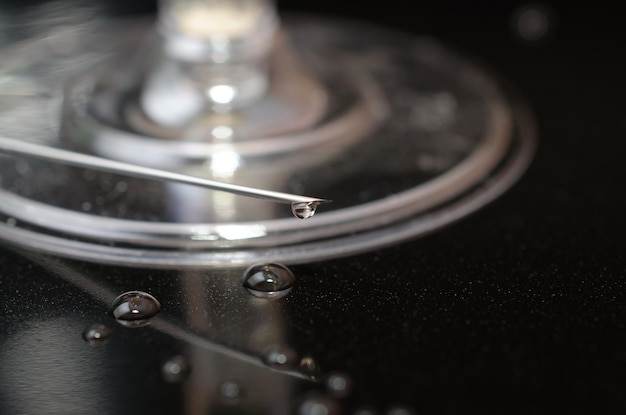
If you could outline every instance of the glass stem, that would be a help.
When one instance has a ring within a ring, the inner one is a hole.
[[[274,3],[269,0],[160,0],[158,28],[163,46],[163,58],[149,74],[142,95],[142,106],[147,115],[156,122],[166,126],[180,127],[184,125],[200,112],[208,107],[218,112],[226,112],[252,104],[266,93],[269,82],[269,59],[279,25]]]

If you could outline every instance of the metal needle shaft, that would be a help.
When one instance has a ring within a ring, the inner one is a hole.
[[[202,178],[146,167],[131,164],[47,146],[10,138],[0,137],[0,153],[36,158],[68,165],[148,179],[156,179],[193,185],[220,191],[277,202],[295,204],[299,203],[317,205],[330,202],[330,200],[297,195],[220,182]]]

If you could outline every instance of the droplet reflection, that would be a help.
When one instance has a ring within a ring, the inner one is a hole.
[[[416,415],[416,413],[412,408],[403,406],[394,406],[389,409],[386,414],[389,415]]]
[[[263,361],[267,366],[278,369],[286,369],[293,368],[297,364],[298,360],[296,352],[291,349],[287,347],[275,345],[267,349],[263,357]]]
[[[341,405],[335,400],[329,397],[320,395],[311,395],[301,403],[298,409],[298,415],[337,415],[342,413]]]
[[[242,392],[241,386],[238,382],[233,380],[230,380],[225,382],[220,385],[219,392],[221,397],[227,400],[235,400],[239,398]]]
[[[111,329],[104,325],[100,324],[93,324],[84,329],[82,333],[82,338],[90,345],[95,345],[104,343],[111,335]]]
[[[352,387],[352,382],[351,378],[347,374],[336,372],[329,375],[326,380],[326,387],[329,393],[339,398],[343,398],[349,395],[351,391]]]
[[[534,5],[520,7],[513,15],[512,24],[514,32],[523,40],[531,42],[543,40],[551,31],[552,15],[551,11],[546,7]]]
[[[177,383],[182,381],[186,377],[189,372],[189,367],[186,360],[183,356],[175,356],[170,359],[164,363],[161,370],[163,378],[166,382],[173,383]]]

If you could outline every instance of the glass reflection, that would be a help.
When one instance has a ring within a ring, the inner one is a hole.
[[[27,253],[28,260],[49,271],[45,277],[74,290],[67,298],[80,297],[92,304],[85,309],[76,309],[81,317],[52,319],[24,325],[25,329],[3,337],[0,347],[0,357],[5,366],[0,376],[0,396],[14,396],[17,412],[42,413],[49,407],[64,413],[80,412],[88,401],[104,413],[125,413],[136,409],[130,395],[141,394],[147,390],[160,391],[174,399],[169,404],[181,408],[174,413],[230,413],[236,408],[237,413],[271,414],[290,413],[300,400],[299,394],[317,382],[318,369],[313,357],[305,356],[306,364],[300,364],[300,353],[291,347],[286,330],[283,299],[268,301],[250,295],[240,283],[241,270],[156,271],[156,277],[147,270],[108,269],[111,277],[104,276],[92,265]],[[100,321],[112,327],[106,342],[97,347],[89,346],[81,336],[81,329],[101,319],[109,303],[120,293],[132,288],[151,291],[163,307],[150,325],[131,330],[108,321]],[[134,379],[118,382],[132,370]],[[76,396],[56,403],[55,396]],[[13,408],[6,402],[2,408]],[[31,300],[37,302],[35,292]],[[269,363],[268,356],[275,358]]]

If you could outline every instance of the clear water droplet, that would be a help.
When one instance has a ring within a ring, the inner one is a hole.
[[[288,268],[280,264],[265,264],[261,265],[256,265],[252,266],[245,271],[242,279],[243,285],[251,294],[259,298],[270,299],[275,299],[283,297],[289,293],[295,284],[295,276]]]
[[[160,303],[151,295],[147,293],[139,291],[131,291],[122,294],[115,299],[110,306],[108,312],[111,317],[115,318],[117,322],[126,327],[133,328],[143,327],[151,323],[152,319],[160,312]]]
[[[341,406],[337,401],[329,397],[321,395],[312,395],[303,400],[299,406],[298,411],[298,415],[338,415],[343,413]]]
[[[238,381],[233,380],[229,380],[221,384],[219,390],[220,395],[224,398],[230,400],[238,399],[242,393],[242,389]]]
[[[164,363],[161,369],[162,375],[164,380],[170,383],[176,383],[180,382],[188,375],[189,371],[189,367],[186,359],[182,356],[175,356],[170,359]]]
[[[352,389],[352,379],[346,374],[338,372],[330,374],[327,378],[325,383],[327,389],[329,393],[339,398],[343,398],[349,395]]]
[[[319,205],[319,202],[293,202],[291,205],[292,212],[295,217],[302,219],[306,219],[310,218],[315,215],[316,210]]]
[[[100,324],[92,324],[83,330],[82,334],[82,338],[90,345],[95,345],[104,343],[111,335],[111,329],[104,325]]]
[[[297,355],[295,351],[287,347],[281,346],[273,346],[267,349],[263,357],[263,361],[267,366],[278,369],[286,369],[293,368],[297,364],[298,360]]]

